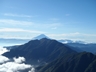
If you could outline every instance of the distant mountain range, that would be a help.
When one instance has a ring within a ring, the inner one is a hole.
[[[81,43],[67,43],[67,45],[74,47],[77,49],[88,52],[95,53],[96,53],[96,43],[83,44]]]
[[[70,45],[72,49],[78,52],[86,51],[89,52],[96,53],[96,43],[87,43],[83,41],[74,41],[66,39],[64,40],[57,40],[58,42],[69,45],[69,47]],[[23,44],[31,40],[27,39],[23,40],[25,39],[0,39],[0,43],[12,43],[16,44],[14,43],[19,44]],[[43,34],[42,34],[36,37],[32,38],[32,40],[39,40],[43,38],[50,39],[52,39]],[[10,49],[13,47],[6,47]]]

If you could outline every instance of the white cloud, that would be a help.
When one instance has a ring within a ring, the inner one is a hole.
[[[5,12],[4,16],[8,16],[19,17],[25,17],[29,18],[33,17],[33,16],[21,14],[21,15],[18,14],[6,13]]]
[[[1,64],[0,64],[0,72],[18,72],[22,70],[29,69],[29,72],[31,71],[31,72],[35,72],[35,68],[32,65],[26,64],[25,63],[22,63],[24,59],[25,60],[25,58],[24,57],[15,58],[13,62],[12,61],[8,62],[9,60],[9,59],[3,56],[1,57],[0,55],[0,58],[3,58],[3,60],[2,59],[0,61]],[[4,61],[6,62],[4,63]],[[1,61],[2,60],[2,61]],[[6,61],[5,60],[6,60]],[[30,69],[31,69],[31,70]]]
[[[0,63],[5,63],[3,62],[9,61],[9,58],[5,57],[6,56],[2,56],[2,54],[9,51],[10,50],[5,49],[7,48],[0,47]]]
[[[0,38],[4,38],[11,39],[9,38],[22,39],[33,39],[31,38],[35,36],[34,35],[40,34],[44,34],[47,33],[47,32],[35,30],[29,30],[18,28],[0,28]]]
[[[0,56],[0,63],[3,63],[9,61],[9,58],[5,57],[1,55]]]
[[[38,23],[40,24],[29,21],[16,20],[12,19],[0,19],[1,28],[6,26],[7,27],[18,27],[23,28],[27,27],[28,28],[29,27],[30,29],[30,27],[38,29],[46,29],[44,28],[48,29],[51,28],[58,27],[62,26],[62,24],[58,22],[50,23],[43,23],[45,24]],[[10,31],[8,30],[10,29],[6,30],[6,31]],[[11,29],[11,31],[12,31],[12,30]],[[13,31],[14,31],[14,30],[13,29]],[[21,31],[21,30],[20,29],[20,31]]]
[[[50,23],[45,23],[43,24],[39,23],[39,24],[35,22],[35,23],[31,21],[24,21],[20,20],[8,19],[0,19],[0,23],[2,26],[6,26],[9,27],[7,26],[12,27],[29,27],[30,28],[31,27],[41,29],[39,28],[44,28],[42,29],[47,28],[58,27],[62,26],[62,24],[58,22]]]
[[[96,34],[87,34],[76,32],[74,33],[69,33],[57,34],[47,34],[48,36],[54,39],[58,39],[56,40],[63,39],[67,39],[75,41],[78,40],[84,41],[88,43],[92,43],[92,42],[96,43]]]
[[[32,67],[30,66],[32,65],[23,64],[25,63],[20,64],[13,62],[6,62],[8,63],[1,64],[0,67],[0,72],[19,72],[20,70],[24,70]]]
[[[35,70],[34,66],[28,64],[22,63],[26,60],[25,59],[24,57],[20,57],[16,58],[14,56],[13,60],[8,58],[4,56],[2,56],[2,54],[9,51],[10,50],[5,49],[7,48],[0,47],[0,72],[18,72],[28,69],[29,71],[27,72],[35,72]]]
[[[25,61],[25,58],[24,57],[14,58],[16,57],[13,58],[14,62],[19,63],[21,63]]]
[[[62,24],[58,22],[53,22],[55,23],[46,23],[40,24],[42,23],[36,24],[34,24],[33,27],[38,28],[47,29],[55,27],[59,27],[63,25]]]
[[[46,33],[42,31],[31,30],[27,30],[19,28],[2,28],[1,27],[0,32],[22,32],[35,33]]]
[[[72,33],[68,33],[58,34],[48,34],[49,37],[55,37],[53,38],[57,37],[61,38],[68,37],[77,37],[81,36],[86,37],[96,37],[96,34],[87,34],[76,32]]]
[[[32,25],[34,23],[32,22],[26,21],[22,21],[10,19],[0,19],[0,24],[4,24],[11,25]]]
[[[50,34],[48,35],[53,37],[55,36],[58,37],[63,37],[74,36],[80,35],[80,33],[78,32],[74,32],[76,33],[70,33],[58,34]]]
[[[7,48],[0,47],[0,55],[2,55],[4,53],[10,51],[6,49]]]
[[[33,68],[29,71],[27,72],[35,72],[35,68],[31,67]]]
[[[23,57],[13,58],[14,61],[13,61],[8,58],[4,56],[0,55],[0,72],[20,72],[22,70],[29,69],[29,71],[27,72],[35,72],[35,68],[31,65],[23,63],[25,60],[25,58]],[[3,50],[4,52],[2,54],[5,52],[6,52],[4,48],[4,51],[2,47],[1,46],[2,50],[1,48],[0,51],[1,53],[2,51]]]

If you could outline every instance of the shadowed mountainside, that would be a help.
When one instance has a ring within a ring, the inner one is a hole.
[[[91,53],[83,52],[81,53],[80,53],[73,55],[70,56],[65,59],[64,57],[58,59],[44,66],[45,67],[38,68],[36,68],[40,70],[37,72],[96,72],[96,56]]]
[[[29,62],[33,64],[34,63],[35,63],[50,62],[58,58],[63,56],[64,57],[66,58],[67,56],[72,54],[76,54],[77,52],[73,50],[68,46],[59,42],[58,41],[44,38],[40,40],[32,40],[27,43],[23,45],[21,45],[16,48],[13,48],[9,51],[11,52],[8,52],[2,55],[9,57],[10,58],[22,56],[26,58],[27,62]]]

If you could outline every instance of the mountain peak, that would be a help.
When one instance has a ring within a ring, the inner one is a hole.
[[[38,36],[44,36],[45,37],[47,35],[41,34]]]
[[[38,39],[39,40],[43,38],[45,38],[50,39],[50,38],[43,34],[41,34],[33,38],[33,40]]]

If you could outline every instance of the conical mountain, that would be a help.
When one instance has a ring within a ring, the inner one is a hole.
[[[50,39],[50,38],[43,34],[41,34],[37,36],[32,39],[33,40],[37,40],[35,39],[41,40],[39,39],[45,38]]]
[[[31,61],[29,62],[34,63],[35,63],[39,60],[40,63],[45,62],[49,62],[54,60],[60,57],[64,56],[65,58],[69,55],[77,53],[77,52],[73,50],[68,46],[61,43],[55,40],[44,38],[43,39],[37,40],[32,40],[27,43],[23,45],[21,45],[16,48],[11,49],[10,52],[5,53],[4,55],[10,58],[15,57],[17,57],[22,56],[26,58],[27,62]]]

